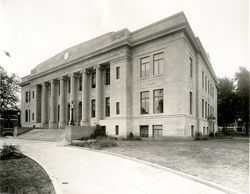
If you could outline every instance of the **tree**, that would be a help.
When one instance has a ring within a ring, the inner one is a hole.
[[[235,94],[235,88],[233,80],[228,78],[219,78],[218,81],[218,124],[223,127],[223,132],[227,131],[227,128],[228,124],[234,122],[237,116],[237,97]]]
[[[238,72],[235,73],[235,78],[234,78],[237,83],[236,86],[236,93],[238,100],[238,116],[242,121],[245,125],[246,129],[246,133],[248,134],[249,120],[249,100],[250,82],[250,72],[244,67],[240,67]]]
[[[6,70],[0,65],[0,114],[4,113],[2,112],[4,111],[12,109],[17,109],[17,102],[19,101],[18,92],[20,92],[20,85],[19,87],[20,80],[16,74],[14,74],[8,75]]]

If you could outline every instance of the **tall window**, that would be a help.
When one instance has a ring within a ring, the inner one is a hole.
[[[193,76],[193,62],[191,57],[190,59],[190,78],[194,77]]]
[[[94,98],[91,102],[91,116],[94,117],[95,117],[95,102]]]
[[[31,91],[29,91],[29,103],[31,99]]]
[[[207,91],[207,76],[205,76],[205,91]]]
[[[148,128],[148,126],[140,126],[140,137],[149,137]]]
[[[208,102],[208,117],[210,114],[210,106]]]
[[[158,53],[160,54],[156,54],[152,57],[154,58],[153,67],[153,71],[154,75],[158,75],[163,74],[163,53]]]
[[[153,91],[154,105],[154,113],[163,113],[163,89],[158,89],[160,90],[155,90]]]
[[[58,95],[60,95],[60,82],[58,82]]]
[[[150,76],[149,75],[149,57],[144,57],[146,58],[141,58],[140,61],[140,76],[141,78],[146,77]]]
[[[70,120],[70,103],[68,103],[67,111],[68,121]]]
[[[110,67],[107,67],[106,70],[106,81],[105,79],[106,85],[110,85]]]
[[[117,124],[115,127],[115,135],[119,135],[119,126]]]
[[[120,67],[116,67],[116,79],[119,79],[120,77]]]
[[[190,106],[190,115],[192,115],[192,92],[190,92],[190,104],[189,102]]]
[[[149,92],[147,91],[145,92],[141,92],[141,114],[149,114]]]
[[[210,94],[210,81],[208,79],[208,94]]]
[[[202,99],[202,118],[204,118],[204,99]]]
[[[69,78],[68,83],[68,93],[70,93],[71,89],[71,80]]]
[[[30,123],[30,108],[28,111],[29,116],[28,114],[28,120]]]
[[[80,76],[79,79],[79,91],[82,91],[82,76]]]
[[[105,102],[105,109],[106,117],[109,117],[110,115],[110,97],[106,97]]]
[[[34,113],[32,113],[32,121],[34,121]]]
[[[95,88],[96,86],[96,72],[92,72],[91,76],[92,84],[92,88]]]
[[[60,105],[58,105],[58,109],[57,113],[58,121],[60,121]]]
[[[120,102],[116,102],[116,114],[120,114]]]
[[[207,118],[207,102],[205,102],[205,118]]]
[[[204,88],[204,72],[202,70],[202,88]]]
[[[34,100],[34,91],[32,91],[32,97]]]
[[[28,100],[28,92],[26,92],[25,95],[25,101],[27,104]]]
[[[28,110],[25,110],[25,122],[28,122]]]

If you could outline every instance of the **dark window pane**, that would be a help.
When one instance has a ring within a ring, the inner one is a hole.
[[[108,66],[106,69],[106,85],[110,85],[110,69]]]

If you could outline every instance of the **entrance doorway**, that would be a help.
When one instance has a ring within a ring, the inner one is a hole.
[[[156,139],[161,139],[163,135],[163,129],[162,125],[153,125],[153,138]]]

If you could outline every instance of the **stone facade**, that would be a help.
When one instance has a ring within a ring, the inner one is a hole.
[[[96,38],[65,50],[34,68],[28,76],[22,78],[22,113],[21,120],[23,126],[33,126],[47,128],[65,128],[73,117],[74,125],[87,126],[92,126],[99,124],[104,127],[109,135],[127,137],[131,131],[137,136],[159,138],[167,136],[175,136],[188,137],[193,136],[195,132],[199,131],[204,134],[217,131],[217,79],[211,65],[208,57],[200,41],[193,33],[183,12],[177,14],[133,32],[126,29],[116,32],[108,33]],[[72,101],[74,107],[72,116]]]

